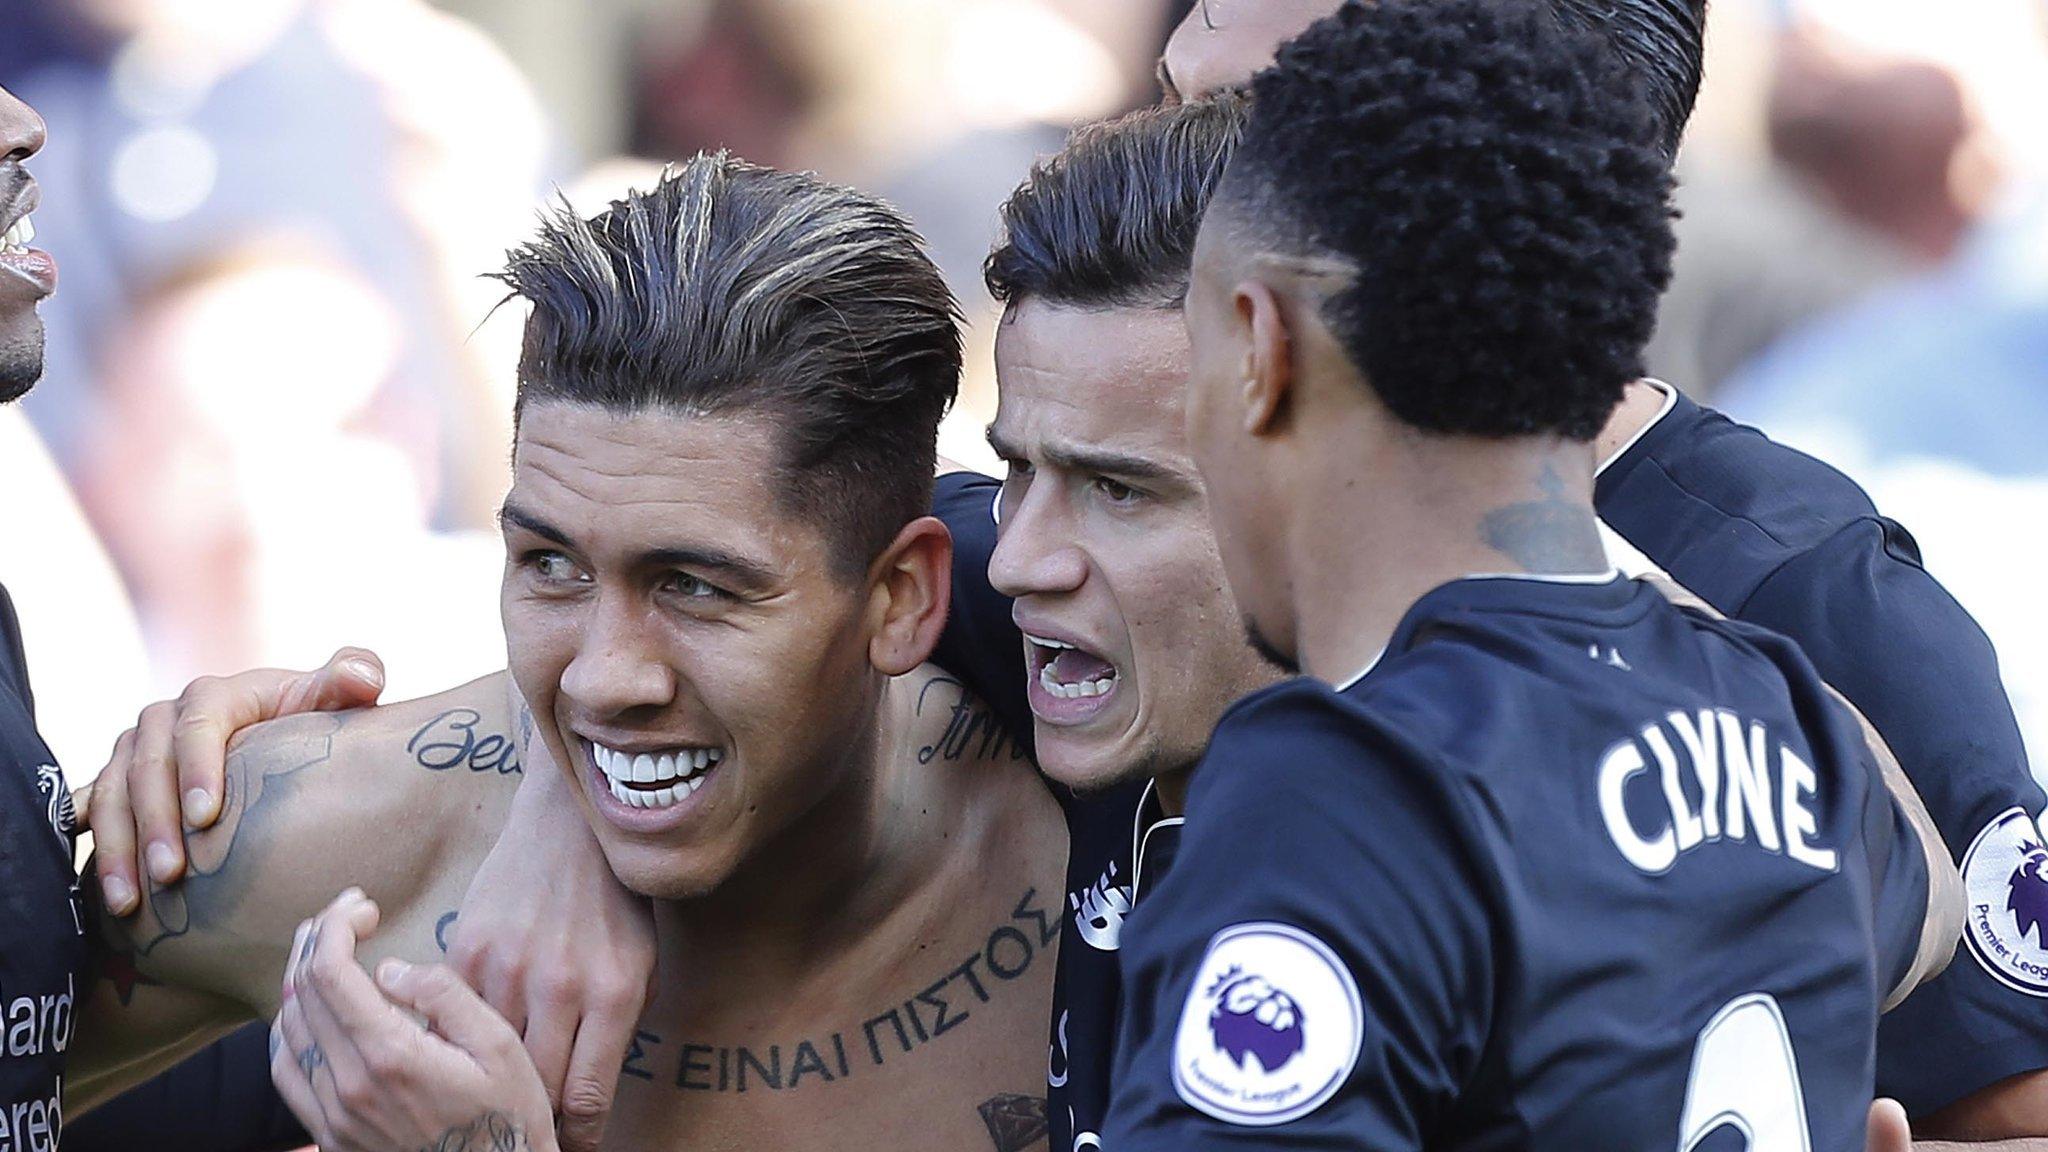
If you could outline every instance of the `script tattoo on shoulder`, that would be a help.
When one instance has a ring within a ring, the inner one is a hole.
[[[622,1075],[647,1082],[664,1081],[679,1091],[729,1093],[784,1092],[878,1074],[876,1070],[896,1069],[974,1019],[974,1007],[986,1004],[1042,961],[1049,963],[1062,924],[1058,904],[1046,909],[1035,887],[1024,892],[1008,917],[991,929],[983,943],[959,962],[908,996],[852,1026],[824,1034],[761,1045],[718,1045],[670,1038],[645,1030],[636,1031],[621,1069]]]
[[[421,1147],[418,1152],[527,1152],[532,1147],[521,1127],[504,1113],[492,1111],[467,1124],[448,1129],[433,1143]]]
[[[928,764],[936,760],[951,762],[963,759],[992,759],[1007,754],[1008,760],[1019,761],[1026,759],[1025,750],[1012,740],[991,709],[971,695],[964,683],[949,676],[939,675],[932,677],[918,693],[915,715],[924,716],[928,704],[949,710],[947,726],[937,741],[919,748],[919,764]]]
[[[506,775],[522,774],[522,766],[518,747],[510,736],[484,729],[482,715],[474,709],[454,708],[443,712],[422,726],[407,743],[406,748],[420,767],[438,773],[462,768],[472,773]]]
[[[301,774],[327,764],[332,756],[334,737],[346,721],[345,715],[320,713],[273,722],[260,737],[227,753],[221,815],[214,828],[188,838],[188,869],[184,881],[169,888],[152,887],[137,925],[135,954],[146,956],[164,943],[223,920],[255,886],[256,878],[250,870],[234,867],[234,850],[253,833],[260,837],[265,800],[287,799]]]
[[[1017,1094],[1006,1094],[993,1097],[981,1104],[978,1110],[987,1128],[996,1152],[1023,1152],[1044,1146],[1049,1137],[1046,1100],[1042,1097]]]

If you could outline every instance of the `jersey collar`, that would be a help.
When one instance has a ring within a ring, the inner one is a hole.
[[[1609,456],[1597,465],[1595,473],[1596,479],[1631,450],[1675,409],[1680,394],[1674,386],[1654,378],[1644,378],[1641,382],[1661,392],[1664,397],[1663,403],[1656,415],[1637,430]]]

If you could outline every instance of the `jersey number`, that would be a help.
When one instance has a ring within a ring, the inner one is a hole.
[[[1745,1135],[1749,1152],[1810,1152],[1811,1143],[1800,1080],[1788,1030],[1777,1001],[1766,993],[1751,993],[1729,1002],[1716,1013],[1697,1038],[1681,1120],[1678,1152],[1693,1152],[1710,1133],[1730,1125]]]

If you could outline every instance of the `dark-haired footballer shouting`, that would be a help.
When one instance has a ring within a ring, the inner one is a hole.
[[[1591,443],[1637,375],[1673,249],[1663,156],[1646,139],[1647,108],[1605,43],[1525,0],[1383,0],[1350,3],[1291,43],[1254,82],[1251,121],[1203,222],[1186,306],[1191,348],[1187,428],[1231,586],[1255,643],[1278,662],[1310,673],[1233,705],[1192,776],[1177,860],[1125,924],[1126,997],[1105,1146],[1120,1152],[1217,1149],[1691,1149],[1730,1128],[1756,1149],[1863,1148],[1879,1013],[1947,959],[1930,908],[1935,867],[1845,709],[1789,640],[1682,608],[1612,569],[1597,530]]]

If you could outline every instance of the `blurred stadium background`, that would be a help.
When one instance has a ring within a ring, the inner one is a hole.
[[[487,276],[552,195],[593,210],[670,159],[720,145],[763,163],[814,169],[894,198],[919,222],[967,306],[972,380],[944,440],[949,455],[985,463],[980,433],[994,406],[988,350],[994,311],[977,278],[1001,198],[1070,126],[1153,100],[1153,61],[1184,0],[58,0],[0,0],[0,80],[49,120],[38,242],[61,261],[46,380],[19,411],[0,413],[0,575],[22,604],[47,738],[82,784],[141,705],[200,675],[267,663],[312,665],[341,643],[368,644],[386,656],[396,699],[501,667],[494,508],[506,485],[511,374],[520,318]],[[1715,0],[1703,107],[1682,159],[1681,267],[1652,356],[1657,373],[1846,468],[1918,536],[1929,565],[1993,633],[2037,764],[2048,764],[2048,620],[2036,582],[2048,566],[2048,131],[2048,7],[2039,0]]]

